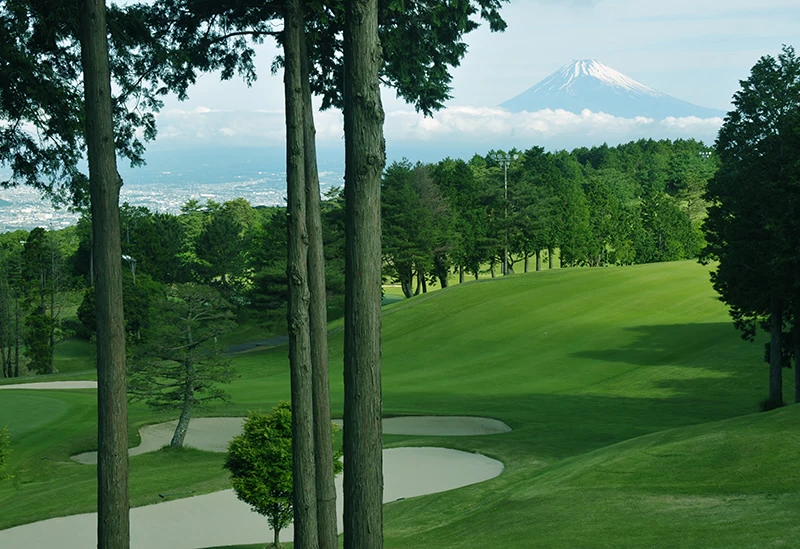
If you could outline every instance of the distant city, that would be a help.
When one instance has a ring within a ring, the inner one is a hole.
[[[239,149],[228,151],[175,151],[154,153],[146,166],[139,168],[119,167],[124,182],[120,202],[136,206],[143,206],[154,212],[178,213],[183,205],[192,198],[204,203],[209,200],[222,202],[242,197],[255,206],[273,206],[285,203],[286,186],[282,151],[277,157]],[[0,233],[21,229],[28,230],[39,227],[55,230],[75,224],[80,214],[63,207],[54,208],[48,198],[42,198],[39,192],[26,186],[12,189],[0,189]],[[339,168],[334,161],[320,165],[320,183],[322,192],[343,184],[343,168]]]

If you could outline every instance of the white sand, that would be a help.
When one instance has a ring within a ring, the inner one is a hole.
[[[383,426],[384,433],[389,434],[448,436],[484,435],[508,432],[511,430],[506,424],[498,420],[487,418],[464,416],[409,416],[384,419]],[[228,442],[241,431],[244,418],[193,418],[190,423],[185,440],[186,446],[213,452],[227,452]],[[177,420],[143,427],[140,431],[141,442],[139,446],[129,449],[129,455],[133,456],[158,450],[169,443],[176,427]],[[97,464],[97,452],[85,452],[71,457],[75,461],[85,464]],[[341,420],[335,421],[341,425]]]
[[[62,389],[97,389],[97,381],[52,381],[50,382],[39,382],[19,384],[0,385],[0,390],[5,389],[47,390]]]
[[[190,425],[185,440],[185,446],[213,452],[227,452],[228,441],[241,432],[244,418],[195,418],[190,421]],[[129,455],[133,456],[155,451],[169,444],[177,424],[177,420],[146,426],[139,430],[141,441],[139,446],[129,449]],[[97,452],[87,452],[73,456],[72,459],[84,464],[97,464]]]
[[[131,548],[136,549],[187,549],[220,545],[264,543],[273,539],[264,518],[249,510],[248,506],[239,501],[231,490],[131,509]],[[484,481],[498,476],[503,470],[503,463],[481,455],[440,448],[400,448],[384,450],[384,502],[448,490]],[[65,549],[88,549],[96,546],[96,514],[92,513],[48,520],[0,531],[0,547],[12,549],[30,549],[58,547]],[[286,542],[292,538],[291,527],[281,533],[281,539]],[[342,496],[337,499],[341,528]],[[342,493],[341,476],[337,480],[337,492]]]
[[[136,549],[189,549],[219,545],[265,543],[273,538],[265,520],[236,498],[232,489],[205,495],[174,500],[131,510],[131,548]],[[383,450],[384,472],[384,502],[444,491],[484,481],[500,475],[503,470],[503,463],[482,455],[441,448],[398,448]],[[88,549],[96,547],[96,512],[47,520],[0,531],[0,549],[32,549],[58,547],[65,549]],[[507,432],[511,429],[501,421],[487,418],[460,416],[448,417],[417,416],[384,419],[384,433],[438,436],[483,435]],[[243,418],[196,418],[191,421],[186,440],[186,445],[210,451],[222,452],[226,450],[228,441],[241,431]],[[176,421],[143,427],[140,431],[142,444],[130,450],[131,455],[154,451],[169,443]],[[96,388],[96,382],[46,382],[19,386],[7,385],[0,388],[46,389]],[[96,463],[96,452],[92,452],[72,457],[82,463]],[[288,541],[293,537],[290,527],[280,535],[282,540]],[[337,499],[341,528],[342,496]],[[337,492],[342,493],[342,477],[337,479]],[[169,500],[186,494],[165,494]]]

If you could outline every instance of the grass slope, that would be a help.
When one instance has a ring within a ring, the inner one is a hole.
[[[484,415],[504,420],[514,431],[499,436],[458,438],[386,436],[385,445],[439,445],[480,452],[504,461],[507,470],[498,479],[450,492],[392,504],[386,507],[387,547],[682,546],[710,535],[724,546],[769,546],[751,541],[764,534],[748,524],[771,515],[762,531],[775,527],[769,543],[798,534],[778,512],[785,506],[797,507],[798,480],[780,446],[791,447],[790,428],[799,414],[794,408],[752,416],[767,386],[760,345],[742,343],[710,287],[706,268],[686,262],[620,268],[556,270],[464,284],[386,306],[383,333],[384,408],[387,415],[418,414]],[[61,460],[69,453],[92,447],[94,404],[82,394],[55,391],[46,397],[63,404],[33,404],[42,395],[13,391],[0,396],[0,424],[29,406],[42,406],[29,425],[24,414],[10,426],[15,451],[9,471],[17,478],[0,484],[0,528],[64,513],[54,491],[75,492],[76,504],[91,510],[94,470]],[[202,452],[162,453],[132,459],[132,499],[134,506],[157,500],[159,492],[206,492],[226,483],[219,457]],[[230,386],[233,404],[209,409],[206,414],[239,415],[251,409],[267,409],[288,395],[289,375],[285,347],[235,357],[241,377]],[[29,470],[35,473],[42,455],[57,455],[63,471],[48,473],[53,483],[25,493],[32,502],[19,511],[16,502]],[[331,336],[331,378],[334,413],[342,413],[341,330]],[[131,407],[131,427],[161,419],[142,407]],[[770,462],[763,475],[741,475],[727,467],[735,460],[739,472]],[[8,395],[16,395],[17,402],[4,406]],[[710,470],[717,475],[702,483]]]

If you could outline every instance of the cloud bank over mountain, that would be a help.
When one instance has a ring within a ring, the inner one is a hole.
[[[724,116],[722,111],[695,106],[654,90],[596,61],[582,60],[563,67],[533,87],[497,107],[477,106],[451,106],[430,117],[425,117],[391,97],[388,90],[385,95],[387,154],[390,161],[404,157],[414,160],[436,161],[447,156],[464,158],[493,149],[526,149],[536,145],[551,149],[568,149],[605,143],[614,144],[645,138],[693,138],[712,144]],[[284,116],[281,109],[260,110],[213,109],[201,106],[192,109],[170,108],[159,115],[160,132],[156,147],[185,148],[189,146],[229,148],[239,146],[258,146],[283,149],[285,140]],[[316,113],[317,136],[320,147],[334,157],[343,150],[342,116],[337,110]]]

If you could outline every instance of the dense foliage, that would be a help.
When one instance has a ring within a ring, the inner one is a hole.
[[[425,291],[427,283],[446,284],[450,272],[469,273],[476,277],[487,267],[493,275],[507,243],[511,273],[520,264],[527,273],[530,259],[535,259],[537,271],[545,255],[552,268],[554,255],[558,254],[561,267],[643,263],[695,258],[703,245],[699,226],[706,212],[702,196],[706,183],[716,170],[716,159],[703,144],[693,140],[662,141],[642,140],[614,147],[605,146],[549,153],[536,146],[522,153],[512,152],[516,159],[509,165],[507,179],[494,151],[467,161],[449,159],[433,164],[393,163],[384,172],[382,193],[383,243],[386,277],[400,284],[406,296]]]
[[[716,156],[697,141],[643,141],[552,153],[536,147],[519,154],[508,170],[508,218],[504,218],[504,172],[491,153],[464,161],[449,158],[433,164],[392,163],[384,173],[382,185],[384,276],[401,284],[407,297],[425,291],[430,283],[446,286],[452,272],[476,276],[499,269],[507,227],[511,271],[525,271],[542,268],[642,263],[695,257],[703,242],[699,227],[705,215],[704,189],[717,167]],[[285,207],[253,207],[243,198],[223,203],[188,201],[177,215],[124,204],[120,207],[126,327],[129,342],[137,345],[150,326],[152,313],[167,285],[190,283],[214,287],[232,304],[238,320],[253,319],[273,334],[285,331],[287,300],[286,264],[287,220]],[[93,337],[95,327],[91,219],[86,213],[74,227],[58,231],[38,229],[0,234],[0,360],[5,378],[19,375],[19,368],[51,372],[53,345],[67,336]],[[322,215],[329,319],[342,316],[344,288],[344,203],[342,189],[333,189],[323,198]],[[61,313],[76,291],[84,293],[76,324]]]
[[[269,524],[274,533],[274,546],[279,546],[279,533],[292,522],[293,514],[292,451],[292,412],[290,403],[282,402],[268,414],[251,411],[243,426],[243,432],[231,439],[225,464],[225,468],[230,472],[233,488],[239,499],[250,505],[254,511],[266,517]],[[341,452],[334,452],[334,469],[337,473],[341,471]]]
[[[765,406],[770,408],[782,405],[782,365],[789,365],[785,357],[792,351],[800,361],[800,305],[798,268],[800,264],[800,226],[797,221],[800,210],[800,59],[788,45],[777,57],[765,56],[758,61],[733,98],[735,108],[725,119],[716,143],[721,168],[709,184],[707,197],[711,204],[705,225],[707,244],[703,254],[704,259],[719,261],[711,280],[727,305],[736,324],[750,340],[760,322],[769,326],[771,343],[768,352],[771,369],[769,398]],[[796,400],[800,401],[800,376],[796,372]],[[791,329],[791,335],[783,336],[786,329]]]

